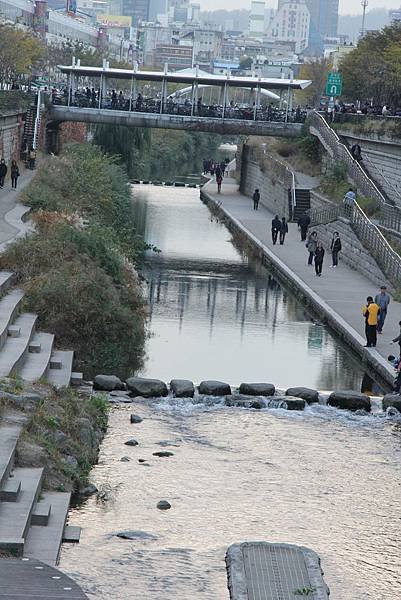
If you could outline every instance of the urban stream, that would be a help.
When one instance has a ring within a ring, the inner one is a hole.
[[[401,596],[401,526],[399,516],[401,461],[401,425],[386,416],[361,416],[319,405],[307,408],[304,413],[269,410],[256,411],[227,407],[214,398],[202,403],[167,399],[116,406],[110,413],[109,430],[101,449],[99,464],[91,472],[100,493],[70,512],[70,521],[84,527],[80,544],[63,548],[60,567],[79,582],[91,598],[123,600],[228,600],[224,555],[230,543],[248,540],[283,541],[307,545],[320,555],[333,600],[393,600]],[[361,389],[366,383],[366,374],[323,325],[313,321],[297,300],[232,243],[230,232],[209,213],[195,189],[133,186],[133,197],[137,207],[138,228],[162,253],[149,252],[143,269],[150,306],[150,335],[143,375],[168,380],[172,378],[219,379],[236,385],[242,381],[269,381],[280,387],[303,385],[322,389]],[[127,530],[137,532],[134,540],[119,539],[115,533]],[[173,506],[169,511],[159,511],[155,505],[164,498]],[[142,415],[143,423],[130,425],[129,413]],[[168,459],[152,456],[161,449],[174,452]],[[137,448],[123,445],[130,436],[139,441]]]

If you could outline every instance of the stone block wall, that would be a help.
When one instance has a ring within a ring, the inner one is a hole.
[[[261,204],[275,214],[289,218],[289,213],[288,190],[291,186],[290,174],[284,166],[273,158],[263,153],[259,148],[249,147],[244,145],[239,161],[239,165],[241,176],[240,185],[240,189],[243,194],[251,198],[256,188],[259,188],[261,196]]]
[[[19,161],[24,122],[23,124],[22,114],[13,114],[12,113],[5,115],[0,115],[0,158],[4,158],[8,166],[13,158]]]
[[[365,249],[351,227],[348,220],[341,217],[335,221],[326,225],[317,225],[310,230],[317,231],[319,239],[321,240],[326,251],[325,262],[325,267],[328,268],[331,263],[331,258],[330,245],[334,232],[339,232],[342,244],[342,251],[339,256],[340,263],[339,268],[341,268],[341,262],[343,262],[369,279],[372,283],[372,294],[374,291],[374,287],[378,288],[382,285],[387,285],[388,289],[393,292],[393,286],[389,283],[369,251]]]

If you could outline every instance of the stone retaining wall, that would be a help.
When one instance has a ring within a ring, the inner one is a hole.
[[[4,158],[8,166],[12,159],[19,160],[20,156],[21,141],[22,139],[24,123],[23,118],[23,114],[17,113],[11,113],[7,114],[0,114],[0,158]]]
[[[244,145],[238,161],[241,175],[240,189],[243,194],[251,198],[256,188],[260,190],[261,198],[260,203],[273,213],[289,218],[289,212],[288,191],[291,187],[292,182],[288,171],[283,164],[268,155],[262,153],[261,149]]]

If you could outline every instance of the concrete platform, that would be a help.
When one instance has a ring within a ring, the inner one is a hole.
[[[42,501],[35,506],[44,504],[52,506],[48,521],[47,526],[36,525],[32,525],[29,530],[25,541],[24,550],[24,557],[33,558],[40,560],[49,565],[55,566],[57,564],[69,507],[70,497],[70,493],[54,492],[42,492]]]
[[[88,597],[74,581],[63,573],[52,567],[35,560],[22,558],[24,559],[4,559],[0,560],[0,600],[87,600]]]
[[[329,600],[329,591],[323,579],[319,556],[309,548],[287,544],[279,544],[264,542],[246,542],[241,544],[234,544],[227,550],[226,559],[228,575],[228,584],[231,600],[294,600],[298,598],[306,597],[312,600]]]

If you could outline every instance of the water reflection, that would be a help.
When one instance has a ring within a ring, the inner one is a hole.
[[[154,187],[150,186],[135,186],[134,199],[138,213],[137,226],[147,241],[161,249],[161,254],[148,253],[143,271],[146,280],[150,309],[150,329],[152,333],[147,346],[147,361],[143,374],[168,380],[174,377],[185,377],[198,381],[205,378],[216,378],[238,383],[242,380],[270,380],[279,386],[306,385],[326,389],[337,387],[360,389],[363,372],[359,366],[332,337],[325,327],[313,322],[299,301],[285,290],[260,264],[252,261],[232,243],[229,231],[211,216],[207,208],[199,201],[199,190]]]

